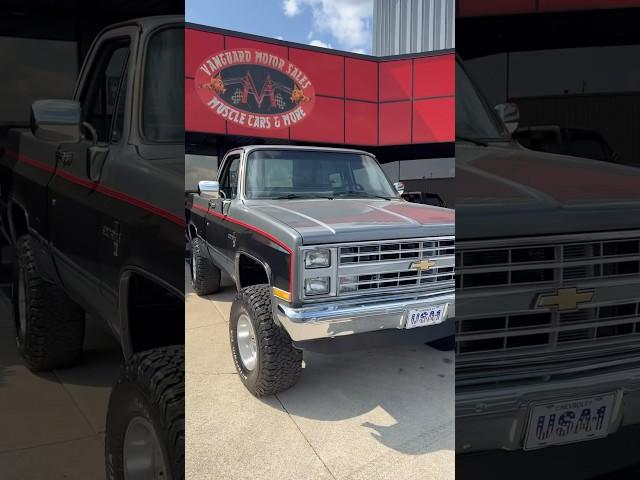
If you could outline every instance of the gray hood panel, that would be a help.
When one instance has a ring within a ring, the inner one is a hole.
[[[456,149],[456,161],[457,215],[460,220],[456,233],[458,239],[511,237],[635,229],[640,228],[640,169],[598,161],[532,151],[511,145],[502,147],[480,147],[457,144]]]
[[[299,200],[248,201],[246,206],[258,213],[271,217],[277,222],[284,223],[301,234],[303,245],[359,241],[397,239],[441,235],[453,235],[455,218],[452,210],[410,203],[400,200],[389,201],[373,199],[307,199]]]

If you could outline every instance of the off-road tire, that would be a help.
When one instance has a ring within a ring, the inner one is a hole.
[[[238,292],[232,304],[230,316],[230,340],[233,359],[239,375],[243,383],[252,394],[258,397],[272,395],[292,387],[298,380],[302,371],[302,351],[294,348],[291,338],[285,330],[274,322],[272,315],[272,309],[270,289],[269,285],[255,285],[243,289]],[[251,372],[245,368],[240,357],[239,352],[236,333],[238,320],[242,312],[247,313],[256,335],[257,347],[257,365]]]
[[[220,289],[221,277],[221,270],[213,264],[204,252],[205,247],[199,238],[196,237],[191,240],[191,259],[190,264],[192,288],[200,296],[216,293]]]
[[[185,416],[184,345],[158,348],[135,354],[123,365],[119,379],[114,386],[110,397],[106,424],[105,455],[107,478],[111,480],[125,480],[124,449],[125,434],[130,423],[135,417],[142,417],[152,425],[158,439],[164,462],[168,469],[164,477],[168,480],[184,480],[185,453],[184,449],[185,437]]]
[[[19,352],[30,370],[37,371],[66,367],[76,364],[82,354],[85,328],[85,315],[83,310],[67,296],[65,292],[58,286],[45,280],[40,274],[34,260],[31,237],[27,235],[19,238],[16,243],[16,264],[14,269],[13,294],[14,320],[16,328],[16,341]],[[26,318],[24,332],[20,326],[20,298],[19,290],[21,281],[23,282]]]

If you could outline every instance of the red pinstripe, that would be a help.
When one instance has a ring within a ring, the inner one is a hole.
[[[270,240],[280,246],[288,252],[290,256],[289,274],[290,276],[289,283],[290,293],[293,294],[293,277],[294,253],[292,249],[282,241],[270,234],[254,226],[239,220],[232,218],[198,205],[194,205],[192,207],[214,217],[222,219],[238,225],[253,231]]]
[[[140,199],[103,185],[84,178],[78,177],[63,170],[56,169],[45,163],[30,158],[22,154],[16,155],[15,152],[7,151],[7,154],[15,158],[19,161],[33,167],[56,175],[70,182],[98,192],[107,196],[129,204],[150,212],[179,225],[184,228],[186,225],[185,219],[157,206]]]

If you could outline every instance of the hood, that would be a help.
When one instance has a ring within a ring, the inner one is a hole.
[[[640,228],[640,168],[631,167],[599,161],[533,151],[511,144],[501,146],[491,145],[487,147],[456,144],[456,206],[458,221],[457,238],[461,239],[543,235],[634,229]]]
[[[299,233],[303,244],[319,244],[345,242],[410,238],[454,234],[454,211],[447,209],[410,203],[403,200],[353,199],[306,199],[300,200],[247,201],[247,205],[254,213],[270,217],[271,221],[284,223]]]

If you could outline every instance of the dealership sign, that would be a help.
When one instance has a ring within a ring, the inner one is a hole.
[[[303,71],[286,59],[270,53],[254,49],[234,49],[220,52],[210,56],[201,63],[195,74],[195,84],[198,95],[207,107],[226,120],[235,124],[264,131],[292,127],[308,117],[312,110],[315,102],[315,92],[312,83]]]

